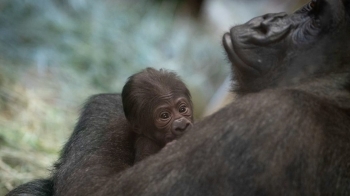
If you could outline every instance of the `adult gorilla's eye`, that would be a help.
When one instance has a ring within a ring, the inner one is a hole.
[[[162,114],[161,112],[160,118],[163,119],[168,119],[170,117],[169,113],[165,112],[163,112]]]
[[[301,13],[314,11],[314,10],[317,6],[317,0],[313,0],[307,4],[298,11],[296,12],[301,12]]]
[[[312,1],[308,3],[306,7],[307,11],[312,11],[315,7],[316,9],[316,0],[312,0]]]
[[[179,112],[182,113],[186,112],[187,111],[187,107],[186,106],[182,106],[179,108]]]

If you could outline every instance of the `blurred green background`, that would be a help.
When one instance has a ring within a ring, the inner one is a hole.
[[[36,178],[48,176],[53,163],[58,157],[59,151],[72,132],[81,107],[86,99],[93,94],[100,93],[120,92],[127,78],[131,75],[147,67],[164,68],[177,72],[188,86],[192,94],[195,107],[195,118],[199,119],[209,112],[207,105],[220,105],[223,100],[212,97],[227,97],[227,89],[217,92],[220,87],[226,86],[230,73],[230,66],[221,45],[221,37],[231,26],[243,22],[252,17],[270,11],[283,11],[286,7],[291,10],[305,1],[286,1],[282,4],[276,0],[252,0],[248,1],[220,0],[209,0],[205,1],[191,0],[168,1],[164,0],[140,0],[136,1],[120,0],[0,0],[0,195],[3,195],[18,185]]]

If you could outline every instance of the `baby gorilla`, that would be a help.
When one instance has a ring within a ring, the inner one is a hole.
[[[193,119],[193,110],[190,92],[185,85],[175,73],[160,69],[159,71],[152,68],[146,68],[146,69],[130,77],[123,88],[122,93],[122,98],[124,113],[131,126],[133,131],[137,134],[134,146],[135,148],[135,163],[151,155],[156,153],[168,143],[178,138],[192,127]]]
[[[162,70],[147,68],[129,78],[123,89],[122,94],[101,94],[90,97],[83,109],[74,131],[62,151],[60,159],[55,163],[53,175],[49,178],[32,181],[22,185],[9,192],[6,196],[29,195],[93,195],[97,187],[102,187],[111,174],[116,174],[132,166],[139,161],[157,152],[167,144],[167,146],[191,128],[193,121],[193,112],[190,92],[185,85],[175,73]],[[68,190],[64,189],[72,182],[83,182]],[[92,179],[86,183],[85,179]],[[61,181],[65,183],[56,183]]]

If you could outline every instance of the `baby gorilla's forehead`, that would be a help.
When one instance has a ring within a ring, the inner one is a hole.
[[[176,107],[175,108],[179,107],[183,104],[184,104],[189,107],[191,107],[189,98],[183,95],[179,95],[181,96],[171,97],[158,97],[160,98],[156,100],[154,104],[156,105],[155,111],[160,110],[172,108]]]

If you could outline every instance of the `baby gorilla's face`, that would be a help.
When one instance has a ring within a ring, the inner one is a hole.
[[[163,98],[161,102],[157,105],[153,111],[153,115],[155,130],[150,133],[151,137],[163,145],[176,139],[183,135],[187,131],[192,127],[193,121],[193,111],[191,103],[189,99],[185,96],[180,96],[173,98],[172,96],[168,96]]]

